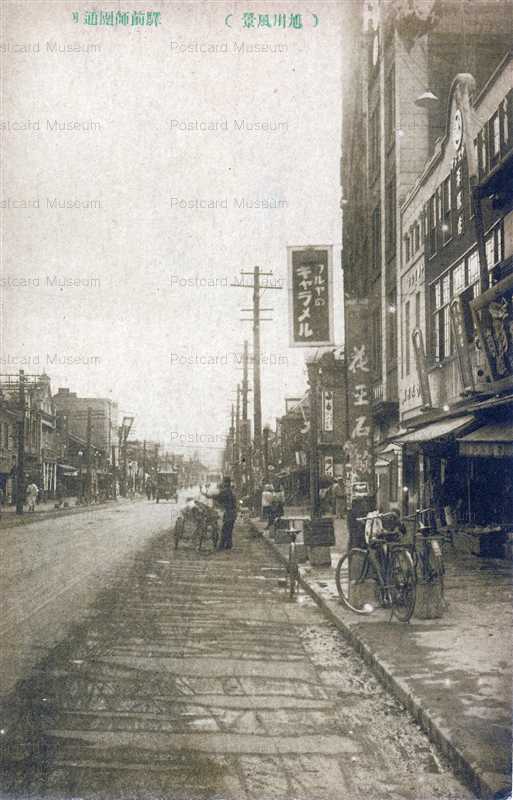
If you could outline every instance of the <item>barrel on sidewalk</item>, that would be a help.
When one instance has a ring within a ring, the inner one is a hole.
[[[333,522],[332,518],[319,518],[305,521],[304,530],[304,543],[308,547],[310,564],[313,566],[320,566],[331,565],[331,553],[330,548],[335,545],[335,539]]]

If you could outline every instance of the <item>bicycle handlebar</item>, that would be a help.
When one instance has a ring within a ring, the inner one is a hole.
[[[357,517],[356,520],[361,522],[365,522],[374,520],[379,519],[383,519],[390,516],[398,516],[397,512],[393,511],[388,512],[379,513],[371,512],[372,516],[367,515],[363,517]]]

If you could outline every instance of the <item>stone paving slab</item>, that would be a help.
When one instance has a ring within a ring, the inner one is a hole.
[[[443,619],[427,621],[412,619],[408,625],[389,620],[389,612],[379,610],[366,617],[356,616],[342,606],[338,598],[334,577],[334,568],[341,553],[332,553],[332,567],[324,568],[301,567],[301,584],[327,616],[349,640],[379,677],[411,711],[427,733],[449,758],[456,769],[483,799],[511,796],[512,610],[511,567],[504,562],[492,563],[455,554],[449,559],[445,587],[449,605]],[[260,520],[251,520],[252,526],[281,561],[286,562],[287,545],[277,545],[268,537]]]

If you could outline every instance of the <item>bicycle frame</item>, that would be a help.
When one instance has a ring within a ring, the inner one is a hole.
[[[424,516],[434,512],[432,508],[418,509],[418,510],[409,519],[413,518],[415,522],[414,538],[412,551],[416,572],[419,565],[421,574],[416,577],[425,583],[432,583],[443,580],[444,571],[443,554],[443,535],[437,532],[434,522],[425,521]],[[420,547],[417,546],[420,541]]]

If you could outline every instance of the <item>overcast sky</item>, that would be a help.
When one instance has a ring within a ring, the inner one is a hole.
[[[333,244],[338,342],[342,342],[339,181],[341,97],[340,74],[341,4],[336,2],[254,3],[109,2],[104,3],[38,2],[2,3],[1,40],[3,75],[0,112],[3,158],[1,186],[2,216],[2,372],[48,372],[54,392],[63,385],[80,394],[116,399],[121,411],[136,414],[135,436],[192,444],[213,460],[226,432],[229,410],[241,372],[239,358],[245,336],[251,341],[251,325],[240,321],[240,308],[251,305],[251,291],[228,287],[241,268],[273,270],[273,282],[284,290],[263,293],[263,306],[272,306],[274,321],[262,324],[262,398],[264,423],[283,413],[285,396],[300,396],[306,388],[304,358],[308,351],[288,348],[287,245]],[[92,7],[106,11],[159,11],[160,27],[84,25],[84,12]],[[267,14],[272,25],[279,14],[301,13],[303,28],[242,28],[243,12]],[[275,208],[240,207],[264,200]],[[267,46],[268,52],[248,52],[253,45]],[[255,122],[270,130],[248,130]]]

